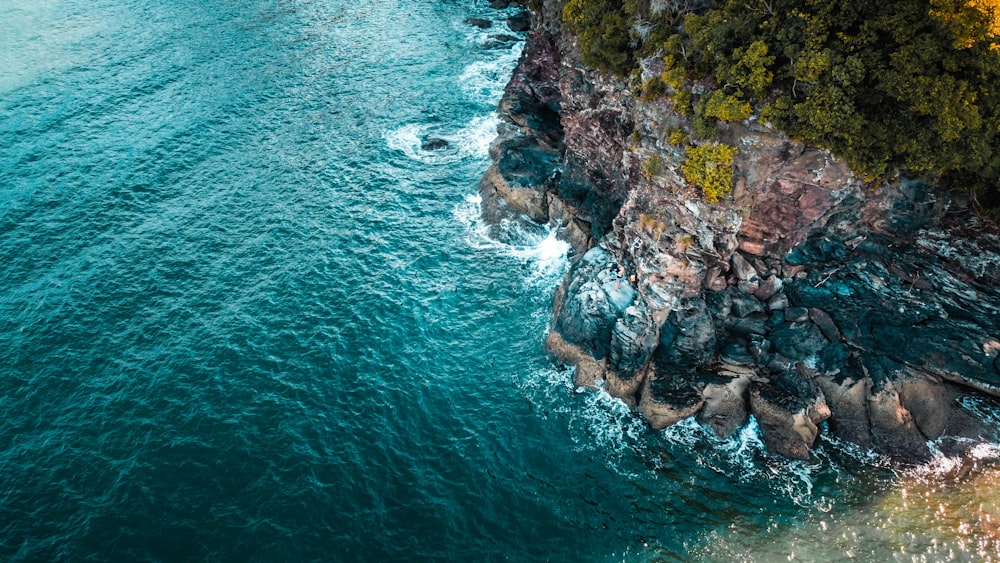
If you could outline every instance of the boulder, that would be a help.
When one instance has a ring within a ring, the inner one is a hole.
[[[922,462],[930,459],[930,451],[927,445],[927,440],[916,425],[910,412],[901,403],[896,381],[913,376],[906,367],[886,358],[866,356],[863,360],[870,378],[873,382],[868,399],[868,408],[871,424],[871,431],[875,450],[886,455],[912,462]]]
[[[623,316],[617,320],[612,332],[611,339],[609,365],[621,377],[625,379],[631,379],[648,363],[656,346],[658,338],[657,327],[654,320],[646,311],[644,305],[628,307],[624,312]]]
[[[639,411],[654,429],[661,429],[679,422],[696,414],[705,402],[700,390],[696,388],[693,381],[685,377],[676,376],[668,373],[658,374],[646,378],[645,383],[640,393],[640,400],[638,406]]]
[[[710,428],[716,435],[722,438],[726,438],[732,435],[748,421],[747,391],[752,380],[749,374],[734,378],[729,378],[705,376],[707,381],[702,394],[704,401],[703,405],[698,415],[698,421]]]
[[[807,322],[785,322],[778,326],[768,336],[776,352],[788,358],[795,360],[806,360],[814,357],[827,345],[828,341],[823,335],[820,329],[814,323]]]
[[[516,32],[525,32],[530,30],[531,24],[531,17],[529,12],[522,11],[508,18],[507,23],[511,31]]]
[[[470,17],[465,20],[465,23],[477,28],[482,29],[487,29],[491,28],[493,24],[490,20],[486,19]]]
[[[762,438],[769,451],[789,458],[809,460],[810,451],[819,433],[818,424],[830,417],[831,412],[822,393],[802,366],[798,370],[787,371],[772,377],[768,383],[752,382],[750,396],[750,408],[760,427]]]
[[[871,424],[868,412],[868,401],[870,393],[870,382],[861,374],[855,372],[841,374],[837,377],[829,376],[816,378],[816,383],[826,399],[831,415],[828,425],[832,435],[846,442],[854,444],[864,449],[872,447]]]
[[[450,145],[447,140],[436,137],[424,137],[421,141],[421,150],[435,151],[448,148]]]
[[[482,48],[487,50],[502,49],[509,49],[522,40],[518,37],[505,34],[497,34],[495,35],[490,35],[482,45]]]
[[[611,334],[617,320],[618,314],[604,288],[605,284],[601,281],[602,272],[607,272],[609,263],[613,263],[610,254],[601,247],[595,247],[586,253],[574,266],[570,274],[574,282],[567,288],[556,323],[556,328],[565,340],[582,348],[592,354],[595,359],[603,359],[609,351]]]
[[[670,312],[660,331],[659,342],[654,355],[654,363],[661,372],[692,372],[714,356],[716,345],[716,329],[704,301],[697,299],[689,299],[679,303],[677,308]]]

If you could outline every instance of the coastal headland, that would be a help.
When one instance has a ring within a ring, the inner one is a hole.
[[[822,432],[905,462],[929,459],[934,449],[957,456],[977,443],[1000,440],[1000,429],[978,407],[1000,398],[1000,240],[990,223],[975,214],[972,195],[942,188],[932,180],[899,176],[875,182],[860,176],[829,151],[792,138],[758,117],[715,123],[712,137],[693,142],[695,124],[670,98],[640,96],[625,78],[586,68],[577,36],[563,29],[563,2],[546,0],[533,8],[530,34],[498,110],[502,121],[491,151],[494,162],[480,184],[484,214],[491,222],[526,221],[555,225],[574,250],[573,266],[555,297],[548,347],[560,361],[575,367],[576,385],[603,389],[639,410],[655,429],[692,417],[726,437],[755,417],[771,453],[805,460]],[[732,191],[716,198],[695,187],[685,166],[694,158],[693,146],[731,146]],[[662,56],[639,60],[639,81],[664,73]]]

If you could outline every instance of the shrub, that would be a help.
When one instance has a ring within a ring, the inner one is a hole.
[[[728,95],[721,90],[714,90],[710,94],[706,94],[700,102],[701,113],[709,117],[713,117],[725,121],[740,121],[750,116],[752,112],[751,103],[740,100],[734,96]]]
[[[681,128],[677,127],[668,131],[666,137],[668,143],[674,146],[683,146],[689,143],[690,137]]]
[[[565,5],[563,11],[563,19],[568,28],[579,37],[583,62],[591,67],[607,71],[619,76],[626,76],[634,64],[629,30],[631,23],[626,17],[620,0],[569,0]]]
[[[652,77],[644,83],[642,89],[640,97],[643,101],[648,101],[656,99],[666,93],[666,85],[660,77]]]
[[[687,147],[686,152],[686,159],[682,168],[683,175],[689,183],[700,188],[709,203],[716,203],[731,193],[733,186],[733,162],[737,151],[737,147],[716,143],[707,143],[702,145]]]
[[[624,76],[633,67],[636,54],[663,53],[665,70],[660,78],[677,110],[688,115],[692,109],[691,84],[715,85],[694,107],[694,135],[707,139],[714,136],[716,120],[742,120],[757,110],[762,118],[800,140],[832,150],[863,177],[889,177],[901,172],[934,177],[969,188],[983,202],[1000,202],[1000,48],[1000,4],[995,0],[887,0],[878,3],[849,0],[714,0],[656,3],[645,0],[567,0],[564,11],[566,26],[580,37],[584,63]]]
[[[658,155],[655,154],[643,160],[641,164],[642,172],[643,177],[648,180],[660,173],[662,169],[663,159]]]

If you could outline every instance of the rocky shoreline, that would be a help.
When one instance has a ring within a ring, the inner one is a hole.
[[[922,181],[900,181],[870,187],[828,152],[801,144],[752,119],[718,126],[716,138],[740,149],[735,162],[737,183],[733,195],[712,205],[686,185],[680,172],[684,151],[670,142],[671,131],[691,132],[691,123],[665,100],[641,100],[622,81],[584,69],[574,37],[560,30],[561,2],[546,0],[534,11],[526,46],[498,110],[503,121],[490,151],[494,162],[480,184],[484,216],[495,223],[510,220],[552,224],[573,247],[574,265],[556,296],[548,346],[561,361],[575,366],[576,384],[603,388],[639,410],[658,429],[692,416],[725,437],[755,417],[770,452],[806,460],[821,431],[903,461],[921,461],[931,456],[931,445],[948,454],[960,454],[976,443],[1000,440],[1000,429],[968,407],[970,401],[995,402],[1000,391],[1000,237],[970,211],[971,201]],[[643,62],[643,72],[652,77],[662,70],[654,58]]]

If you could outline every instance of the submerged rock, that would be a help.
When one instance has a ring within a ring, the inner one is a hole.
[[[448,148],[450,144],[447,140],[435,137],[426,137],[421,140],[421,149],[428,151],[435,151]]]
[[[521,38],[515,36],[503,34],[499,34],[495,35],[490,35],[484,43],[483,42],[482,48],[487,50],[496,49],[509,49],[522,40]]]
[[[482,29],[487,29],[492,28],[493,22],[487,19],[470,17],[465,20],[465,23],[477,28]]]

